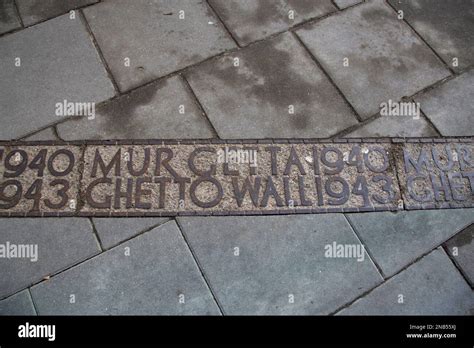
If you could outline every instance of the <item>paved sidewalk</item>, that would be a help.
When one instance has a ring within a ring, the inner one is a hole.
[[[109,0],[4,0],[0,4],[0,140],[41,140],[222,138],[226,139],[275,138],[322,138],[474,136],[474,0],[322,0],[157,0],[153,1]],[[10,245],[29,244],[37,246],[37,258],[0,258],[0,315],[93,314],[185,314],[224,315],[247,314],[450,314],[474,315],[474,244],[473,237],[474,209],[284,216],[144,218],[0,218],[0,251]],[[94,115],[58,114],[57,103],[94,103]],[[382,111],[387,104],[419,103],[418,114],[398,115]],[[353,255],[327,252],[336,246],[353,246]]]

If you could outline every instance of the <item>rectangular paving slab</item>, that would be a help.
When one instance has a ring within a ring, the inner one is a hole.
[[[415,260],[421,255],[425,254],[474,222],[474,209],[454,209],[456,210],[430,211],[416,211],[384,212],[369,214],[349,214],[348,217],[354,229],[386,277],[391,276]]]
[[[29,315],[31,316],[36,314],[29,292],[30,291],[26,289],[7,298],[1,301],[0,302],[0,316],[13,315]]]
[[[262,39],[270,35],[286,30],[295,25],[310,19],[320,17],[326,14],[337,10],[330,0],[320,0],[316,2],[312,0],[261,0],[257,1],[247,0],[210,0],[209,2],[213,8],[224,22],[240,45],[244,46],[254,41]]]
[[[1,218],[0,226],[0,299],[12,294],[42,280],[42,278],[56,273],[94,255],[100,251],[98,243],[93,233],[91,224],[87,219],[73,218],[56,219],[52,218],[38,220],[27,218]]]
[[[221,138],[282,138],[329,137],[358,122],[348,105],[298,41],[289,32],[276,37],[200,65],[185,75]]]
[[[397,19],[397,14],[390,6],[379,0],[371,0],[363,4],[299,29],[297,33],[331,77],[362,118],[367,118],[379,112],[381,104],[390,100],[398,102],[403,96],[410,96],[428,86],[448,76],[449,72],[435,55],[402,20]]]
[[[56,16],[64,14],[71,10],[95,3],[99,0],[66,0],[68,1],[60,0],[16,0],[19,12],[25,26],[29,26]],[[79,13],[75,13],[76,16],[79,16]]]
[[[157,315],[214,315],[221,314],[175,222],[169,222],[157,228],[133,239],[94,258],[33,287],[31,291],[39,315]]]
[[[97,106],[93,117],[77,117],[72,120],[57,125],[58,132],[61,138],[66,140],[97,139],[146,139],[156,138],[160,139],[169,138],[212,138],[214,135],[212,127],[197,105],[196,101],[191,96],[185,83],[178,75],[139,88],[110,101]]]
[[[258,217],[180,217],[178,220],[189,243],[225,314],[234,315],[303,315],[328,314],[380,283],[382,279],[372,262],[363,249],[343,215],[319,215]],[[337,248],[348,246],[359,251],[358,257],[354,254],[336,253]]]
[[[473,289],[474,287],[474,225],[472,225],[463,231],[458,234],[448,241],[445,245],[446,250],[459,267]]]
[[[474,30],[474,2],[471,0],[457,0],[441,1],[419,0],[414,1],[402,0],[389,0],[389,3],[398,10],[402,10],[404,14],[404,18],[443,59],[450,67],[458,71],[467,67],[474,63],[474,37],[472,34]],[[456,64],[454,60],[457,59]]]
[[[419,102],[423,111],[440,132],[444,136],[471,136],[474,132],[474,110],[472,104],[474,97],[474,71],[471,70],[417,97],[415,101]]]
[[[474,296],[473,292],[442,249],[437,249],[409,267],[345,309],[337,314],[341,315],[473,315],[474,309]]]
[[[103,1],[99,4],[84,9],[84,13],[93,33],[116,80],[121,91],[125,91],[193,64],[237,46],[219,23],[218,19],[204,1],[192,0],[160,0],[144,2],[138,6],[133,2],[126,0],[116,0],[112,1]]]
[[[71,20],[67,14],[21,31],[0,38],[0,67],[0,115],[2,122],[0,129],[0,139],[14,139],[50,124],[62,121],[67,114],[57,106],[65,101],[72,103],[96,103],[111,98],[114,94],[113,85],[109,79],[92,42],[79,16]]]
[[[15,8],[15,4],[14,0],[4,0],[0,2],[0,34],[5,33],[10,31],[21,27],[21,24]]]

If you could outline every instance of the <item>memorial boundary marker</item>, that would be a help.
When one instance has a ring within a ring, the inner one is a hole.
[[[474,207],[474,137],[456,138],[376,138],[354,139],[277,139],[221,140],[217,139],[78,141],[69,142],[53,141],[0,141],[0,217],[93,216],[166,216],[189,215],[255,215],[309,213],[356,212],[459,208]]]

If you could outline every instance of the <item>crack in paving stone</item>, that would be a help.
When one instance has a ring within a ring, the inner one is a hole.
[[[60,142],[56,141],[0,142],[0,216],[166,216],[189,215],[241,215],[389,211],[420,209],[437,209],[474,207],[474,138],[382,138],[350,139],[218,140],[136,140]]]

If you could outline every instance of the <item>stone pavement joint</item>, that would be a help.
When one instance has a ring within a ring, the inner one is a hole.
[[[427,211],[399,211],[395,213],[389,212],[382,212],[378,214],[346,214],[355,232],[364,244],[375,263],[380,267],[381,273],[385,278],[392,276],[422,255],[434,249],[470,224],[474,223],[473,209],[455,209],[457,210]]]
[[[79,15],[88,33],[97,52],[100,58],[101,62],[104,67],[111,82],[114,88],[115,94],[115,96],[120,95],[121,93],[117,82],[107,62],[94,34],[85,16],[83,10],[79,11]]]
[[[107,251],[46,281],[32,287],[31,292],[40,315],[132,314],[153,315],[161,314],[188,315],[220,315],[219,310],[210,293],[189,250],[174,221],[170,221],[129,241]],[[75,304],[70,303],[70,295],[75,295]]]
[[[473,4],[472,0],[465,1],[461,0],[440,1],[418,0],[415,2],[404,0],[389,0],[388,3],[396,10],[402,10],[404,13],[404,21],[411,26],[433,51],[452,71],[459,72],[468,67],[473,65],[474,61],[474,37],[472,34],[472,18],[474,15]],[[454,59],[458,60],[456,65]]]
[[[32,315],[37,315],[28,289],[25,289],[1,301],[0,302],[0,316],[7,315],[25,315],[23,316]]]
[[[56,104],[66,100],[72,102],[98,102],[111,98],[114,94],[112,85],[101,63],[96,51],[80,18],[70,19],[68,15],[64,15],[1,38],[0,43],[0,63],[2,67],[0,74],[1,91],[0,96],[0,105],[2,105],[2,126],[0,130],[0,139],[14,139],[29,134],[33,131],[58,122],[58,116],[56,112]],[[21,66],[15,66],[18,61]],[[35,50],[33,55],[32,50],[33,46]],[[69,44],[74,41],[74,45]]]
[[[15,0],[18,7],[19,13],[25,26],[27,27],[47,20],[74,10],[88,6],[98,2],[98,0],[50,0],[46,1],[42,0]]]
[[[17,14],[18,14],[15,2],[14,0],[5,0],[0,3],[0,34],[8,33],[15,30],[20,29],[23,27],[21,20]]]
[[[183,231],[183,227],[181,225],[180,221],[176,218],[174,218],[174,222],[175,222],[189,250],[193,257],[193,258],[197,265],[202,277],[206,284],[216,304],[219,309],[221,315],[225,315],[225,312],[222,305],[218,299],[215,292],[212,287],[207,276],[205,274],[199,260],[196,256],[195,252],[191,246],[186,235]]]
[[[450,73],[431,51],[404,23],[397,19],[397,15],[390,6],[381,1],[371,0],[360,6],[352,7],[336,16],[332,16],[300,28],[296,33],[332,78],[363,119],[367,118],[379,111],[381,103],[392,99],[397,101],[422,89],[450,75]],[[344,59],[347,59],[347,66],[344,66]]]
[[[164,218],[130,218],[124,219],[102,218],[93,218],[91,220],[103,249],[109,249],[138,235],[149,231],[168,221],[170,219]]]
[[[474,307],[474,296],[472,290],[464,280],[442,248],[438,248],[422,258],[417,262],[388,280],[337,313],[337,315],[471,315]]]
[[[460,271],[472,288],[474,288],[474,224],[471,225],[445,243],[444,246],[446,251]]]
[[[0,277],[0,299],[10,295],[22,289],[40,281],[44,278],[57,273],[100,252],[99,246],[92,232],[91,227],[87,219],[74,218],[56,219],[46,219],[13,218],[2,220],[0,226],[0,240],[3,247],[7,244],[11,246],[31,245],[36,247],[36,252],[30,251],[30,258],[0,258],[0,269],[2,269],[2,277]]]
[[[362,259],[335,259],[327,256],[325,250],[334,243],[348,245],[360,245],[351,228],[342,214],[324,215],[282,216],[208,217],[177,217],[187,240],[226,314],[231,315],[287,315],[296,314],[301,315],[328,314],[381,282],[382,278],[365,252],[361,253]],[[334,284],[337,284],[338,292],[334,291]],[[254,242],[257,235],[260,243]]]

